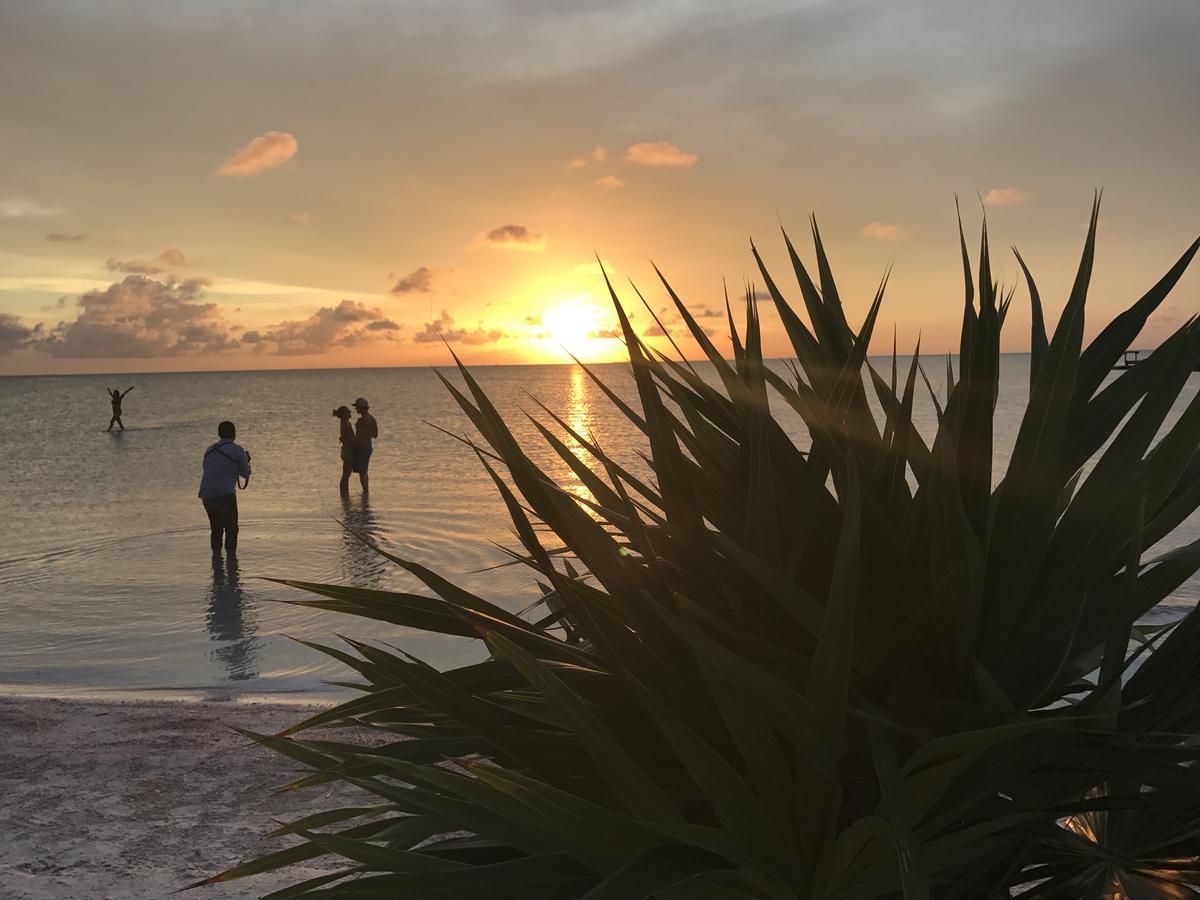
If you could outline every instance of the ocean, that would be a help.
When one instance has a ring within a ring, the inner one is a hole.
[[[432,369],[386,369],[0,378],[0,449],[5,461],[0,489],[0,694],[65,696],[144,696],[250,700],[322,699],[345,694],[326,682],[348,677],[345,668],[293,639],[337,644],[337,633],[391,643],[441,668],[482,658],[481,642],[427,634],[288,604],[307,595],[265,579],[284,578],[423,592],[416,580],[371,551],[342,527],[342,522],[499,604],[517,611],[536,599],[539,591],[524,566],[497,567],[508,559],[498,546],[516,546],[504,505],[471,449],[441,430],[474,437],[465,416]],[[539,438],[526,412],[548,421],[539,401],[623,460],[635,466],[641,437],[576,366],[490,366],[472,370],[535,459],[570,488],[582,489],[569,470]],[[209,550],[207,520],[196,496],[203,453],[223,418],[237,423],[238,441],[253,454],[250,488],[239,493],[241,532],[238,562],[214,564]],[[371,494],[364,499],[354,478],[348,498],[339,495],[340,458],[333,407],[367,397],[381,429],[371,464]],[[1028,391],[1028,355],[1005,354],[996,420],[997,472],[1003,472]],[[111,413],[105,387],[132,387],[124,403],[125,432],[104,433]],[[624,365],[600,365],[594,370],[624,397],[636,396]],[[1159,550],[1200,538],[1200,520],[1193,516]],[[915,415],[924,431],[933,429],[933,406],[922,398]],[[1200,582],[1183,585],[1174,602],[1191,605],[1200,597]],[[779,416],[799,443],[804,443],[799,422],[781,408]],[[1200,375],[1192,376],[1173,418],[1200,387]],[[930,376],[941,388],[940,363],[930,362]]]

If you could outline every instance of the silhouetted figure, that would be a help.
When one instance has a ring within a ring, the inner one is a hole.
[[[368,473],[369,462],[373,451],[372,440],[378,437],[378,426],[374,417],[368,412],[369,404],[365,398],[361,397],[355,400],[354,405],[359,417],[355,424],[354,453],[354,470],[358,473],[361,486],[364,493],[369,490]]]
[[[220,554],[223,535],[226,553],[230,557],[236,556],[238,533],[238,513],[236,495],[239,477],[250,478],[250,454],[234,442],[236,431],[234,423],[223,420],[218,427],[219,440],[205,450],[203,461],[202,477],[198,494],[202,501],[210,523],[212,552],[215,556]]]
[[[370,544],[378,540],[380,532],[376,517],[371,507],[368,494],[362,494],[356,504],[347,493],[341,496],[343,522],[347,529],[343,531],[343,557],[344,575],[354,586],[376,589],[380,587],[382,574],[387,567],[387,560],[374,550]]]
[[[120,426],[121,431],[125,431],[121,417],[122,413],[122,400],[129,392],[133,390],[132,386],[123,393],[116,390],[105,387],[111,398],[112,416],[106,431],[110,432],[114,423]]]
[[[333,410],[333,415],[339,419],[339,430],[340,456],[342,463],[342,473],[339,485],[340,491],[344,494],[348,492],[349,477],[354,470],[354,455],[355,433],[350,421],[351,413],[349,408],[343,405]]]
[[[243,591],[236,558],[230,558],[227,562],[215,555],[212,562],[213,576],[206,619],[207,628],[212,639],[224,644],[211,652],[213,659],[221,664],[230,680],[245,680],[257,677],[257,658],[261,643],[256,637],[256,624],[250,608],[250,600]]]

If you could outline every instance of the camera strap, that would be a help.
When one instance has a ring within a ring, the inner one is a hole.
[[[240,461],[235,457],[227,453],[222,450],[220,444],[214,444],[205,451],[205,458],[214,451],[235,463],[235,470],[240,467]],[[245,490],[248,486],[250,479],[249,475],[245,476],[244,484],[239,474],[235,476],[237,486],[239,490]]]

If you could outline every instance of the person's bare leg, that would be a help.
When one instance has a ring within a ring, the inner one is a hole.
[[[120,417],[116,417],[116,423],[120,426],[120,430],[123,431],[125,430],[123,424]]]
[[[366,471],[359,471],[359,478],[362,490],[364,494],[368,492],[369,488],[368,483],[368,475]]]
[[[111,429],[113,425],[116,421],[116,417],[110,418],[110,422],[106,431],[111,433]]]
[[[343,466],[341,479],[339,484],[339,488],[342,493],[348,493],[350,476],[352,472],[352,463],[343,461]]]

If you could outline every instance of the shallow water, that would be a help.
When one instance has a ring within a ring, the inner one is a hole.
[[[471,451],[427,422],[464,435],[470,425],[434,372],[424,369],[143,375],[0,378],[0,451],[6,461],[0,491],[0,612],[0,692],[69,695],[124,693],[218,697],[310,698],[333,691],[324,681],[347,677],[343,667],[288,637],[332,644],[336,632],[391,642],[441,667],[481,657],[479,641],[432,636],[288,604],[306,595],[263,579],[276,577],[421,591],[415,580],[371,551],[340,525],[342,521],[510,609],[523,608],[538,592],[521,566],[482,571],[506,560],[496,544],[513,545],[509,520],[490,480]],[[521,410],[537,411],[535,397],[581,431],[593,431],[606,451],[635,464],[639,441],[633,429],[580,370],[569,366],[484,367],[474,372],[536,459],[568,485],[578,486],[567,469],[541,442]],[[212,564],[205,517],[196,495],[202,454],[223,417],[236,421],[241,442],[255,457],[251,487],[239,494],[241,535],[238,564]],[[365,500],[354,481],[349,498],[339,497],[337,423],[329,411],[361,394],[369,398],[381,432],[371,464],[371,495]],[[1003,471],[1027,391],[1027,356],[1005,355],[996,431],[998,472]],[[110,413],[104,386],[136,388],[124,401],[126,432],[103,433]],[[598,366],[600,375],[626,397],[635,393],[624,366]],[[1200,536],[1195,516],[1170,539],[1171,546]],[[1179,603],[1195,602],[1200,585],[1192,581],[1179,591]],[[916,412],[926,430],[933,424],[933,409],[924,401]],[[1179,406],[1196,393],[1200,376],[1193,376]],[[780,413],[799,440],[796,420]]]

